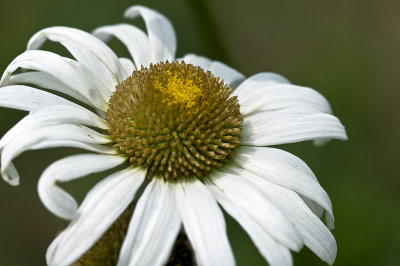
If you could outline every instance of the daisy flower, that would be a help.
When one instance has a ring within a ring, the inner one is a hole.
[[[145,21],[146,32],[127,23],[100,27],[89,33],[70,27],[52,27],[41,30],[30,39],[27,50],[13,60],[3,73],[0,83],[0,106],[30,112],[4,135],[0,142],[1,156],[1,176],[10,184],[17,185],[19,181],[18,173],[12,162],[23,151],[55,147],[75,147],[89,152],[67,157],[55,162],[44,171],[38,183],[38,192],[41,200],[48,210],[61,218],[71,221],[49,246],[46,256],[48,265],[69,265],[75,262],[96,243],[134,199],[140,187],[145,186],[144,192],[138,198],[119,256],[118,265],[162,265],[166,263],[182,226],[193,248],[198,265],[234,265],[235,261],[228,239],[221,207],[241,225],[270,265],[292,265],[291,251],[298,251],[305,245],[329,265],[334,262],[337,249],[335,240],[330,231],[334,221],[330,199],[312,172],[302,160],[287,152],[270,146],[309,140],[313,140],[320,144],[330,139],[347,139],[345,129],[332,112],[327,100],[313,89],[290,84],[288,80],[275,73],[262,73],[246,78],[239,72],[222,63],[192,54],[179,58],[175,57],[176,39],[173,27],[167,18],[158,12],[142,6],[133,6],[126,10],[125,17],[131,19],[140,17]],[[122,168],[105,178],[90,190],[80,205],[59,184],[117,167]],[[128,49],[132,58],[119,58],[105,43],[112,37],[119,39]],[[39,49],[46,40],[62,44],[70,53],[71,58]],[[319,218],[325,213],[326,225]]]

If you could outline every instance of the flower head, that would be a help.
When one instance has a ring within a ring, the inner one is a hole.
[[[113,147],[121,153],[129,157],[129,161],[132,165],[146,168],[148,177],[160,176],[167,180],[172,179],[176,180],[195,177],[200,178],[206,177],[211,170],[228,162],[233,152],[240,144],[241,125],[243,120],[239,108],[237,96],[228,97],[232,90],[210,72],[206,73],[199,67],[186,64],[182,62],[164,62],[136,71],[129,77],[118,85],[110,100],[106,116],[110,124],[109,134],[115,143]]]
[[[313,89],[292,85],[282,76],[272,73],[261,73],[245,79],[242,74],[222,63],[191,54],[175,59],[176,40],[173,28],[167,18],[155,11],[142,6],[133,6],[124,13],[127,18],[143,17],[146,25],[147,33],[127,23],[100,27],[90,34],[80,30],[66,27],[52,27],[41,30],[30,39],[27,51],[18,56],[6,69],[0,81],[0,106],[29,111],[28,115],[7,132],[0,141],[1,161],[1,175],[9,184],[18,185],[19,176],[11,161],[24,151],[54,147],[76,147],[91,152],[66,157],[50,165],[41,176],[38,185],[39,195],[44,205],[55,215],[71,221],[67,228],[55,239],[48,249],[46,258],[49,265],[69,265],[76,261],[96,243],[134,199],[146,176],[149,181],[137,202],[118,259],[118,265],[163,265],[167,260],[182,225],[193,248],[199,265],[234,265],[234,259],[226,233],[224,218],[218,204],[244,228],[267,261],[272,265],[292,265],[290,250],[298,251],[305,245],[324,261],[332,265],[336,256],[336,242],[328,228],[334,228],[331,202],[312,172],[302,160],[282,150],[267,146],[309,140],[321,143],[333,138],[346,140],[346,133],[339,120],[333,116],[328,101]],[[124,165],[124,170],[117,171],[104,179],[91,189],[80,206],[59,184],[112,168]],[[114,36],[128,47],[131,58],[119,58],[104,42]],[[38,50],[46,40],[57,42],[67,48],[74,58],[64,57],[48,51]],[[41,89],[53,91],[72,97],[73,101]],[[319,218],[325,211],[327,227]],[[29,70],[18,74],[13,73],[19,68]]]

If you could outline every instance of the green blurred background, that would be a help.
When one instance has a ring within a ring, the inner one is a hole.
[[[192,52],[227,62],[247,76],[264,71],[271,71],[283,74],[294,83],[315,88],[329,99],[336,114],[346,127],[349,138],[348,142],[333,141],[322,148],[316,148],[310,142],[283,146],[283,148],[302,158],[314,171],[333,202],[336,226],[333,232],[338,244],[338,254],[335,265],[400,265],[400,176],[398,171],[400,126],[399,120],[400,32],[400,1],[339,0],[335,1],[304,0],[262,1],[253,0],[239,1],[208,0],[196,3],[186,0],[130,1],[126,0],[110,1],[0,0],[0,21],[1,31],[0,68],[2,72],[17,55],[23,52],[30,36],[45,26],[64,25],[91,31],[97,26],[121,22],[123,12],[128,6],[141,3],[156,9],[165,14],[174,24],[178,40],[177,56]],[[55,160],[80,151],[71,149],[55,149],[25,153],[15,161],[22,177],[20,187],[11,187],[4,182],[0,183],[0,265],[45,265],[45,252],[57,231],[66,224],[52,215],[40,203],[36,190],[37,181],[44,168]],[[228,230],[238,265],[267,265],[247,236],[235,222],[228,218]],[[0,108],[0,137],[26,113]],[[91,176],[67,186],[80,199],[101,176]],[[300,253],[294,254],[295,265],[325,265],[305,247]],[[192,6],[201,3],[209,6],[209,17],[199,16]],[[113,47],[125,54],[121,44],[113,42]],[[134,24],[144,25],[140,20]]]

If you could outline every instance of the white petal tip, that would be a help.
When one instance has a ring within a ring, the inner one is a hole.
[[[9,185],[14,186],[19,186],[20,184],[19,178],[9,179],[8,177],[4,177],[4,176],[3,174],[3,178]]]
[[[140,5],[135,5],[126,9],[123,15],[123,17],[129,19],[133,19],[137,17],[139,13],[139,9],[143,8],[148,9],[144,6]]]
[[[326,144],[330,141],[332,140],[330,139],[325,138],[321,139],[315,139],[313,142],[315,146],[320,147],[324,146]]]
[[[20,178],[18,173],[14,165],[12,164],[8,164],[10,165],[3,167],[2,165],[1,174],[1,175],[4,181],[13,186],[17,186],[20,185]]]
[[[336,251],[327,258],[321,259],[324,261],[329,265],[333,265],[336,259],[337,251],[338,250],[334,250]]]
[[[318,139],[314,139],[313,144],[317,147],[321,147],[325,145],[333,139],[331,138],[320,138]],[[343,141],[347,141],[348,139],[347,135],[345,134],[347,133],[343,133],[343,135],[335,138],[336,139]]]

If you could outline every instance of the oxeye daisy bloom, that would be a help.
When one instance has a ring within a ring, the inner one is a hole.
[[[147,32],[128,24],[121,24],[99,27],[91,33],[68,27],[52,27],[41,30],[30,39],[27,50],[12,61],[5,71],[0,82],[0,106],[29,111],[27,115],[5,134],[0,142],[1,156],[1,175],[9,184],[18,185],[19,176],[11,161],[24,151],[56,147],[76,147],[89,152],[67,157],[55,162],[44,171],[38,183],[38,193],[44,205],[54,214],[70,221],[68,227],[58,235],[48,249],[46,256],[48,265],[69,265],[75,262],[96,243],[134,199],[140,187],[145,184],[144,192],[138,198],[119,256],[118,265],[162,265],[166,263],[182,225],[192,246],[199,265],[234,265],[235,261],[227,236],[221,207],[241,225],[270,265],[292,265],[291,251],[298,251],[305,245],[329,265],[334,262],[337,249],[335,240],[330,231],[334,221],[330,199],[312,172],[302,160],[287,152],[270,146],[309,140],[322,143],[330,139],[347,139],[345,129],[332,112],[327,100],[313,89],[294,85],[281,76],[273,73],[260,73],[246,79],[242,74],[222,63],[191,54],[179,58],[175,58],[176,42],[174,30],[168,19],[157,12],[142,6],[133,6],[126,10],[125,18],[143,17]],[[91,189],[79,206],[73,197],[60,187],[61,183],[117,167],[121,169],[105,178]],[[128,49],[132,58],[119,58],[105,43],[112,37],[119,39]],[[73,58],[64,57],[38,48],[47,40],[59,43],[69,51]],[[326,225],[319,218],[325,213]],[[15,73],[19,68],[26,71]]]

